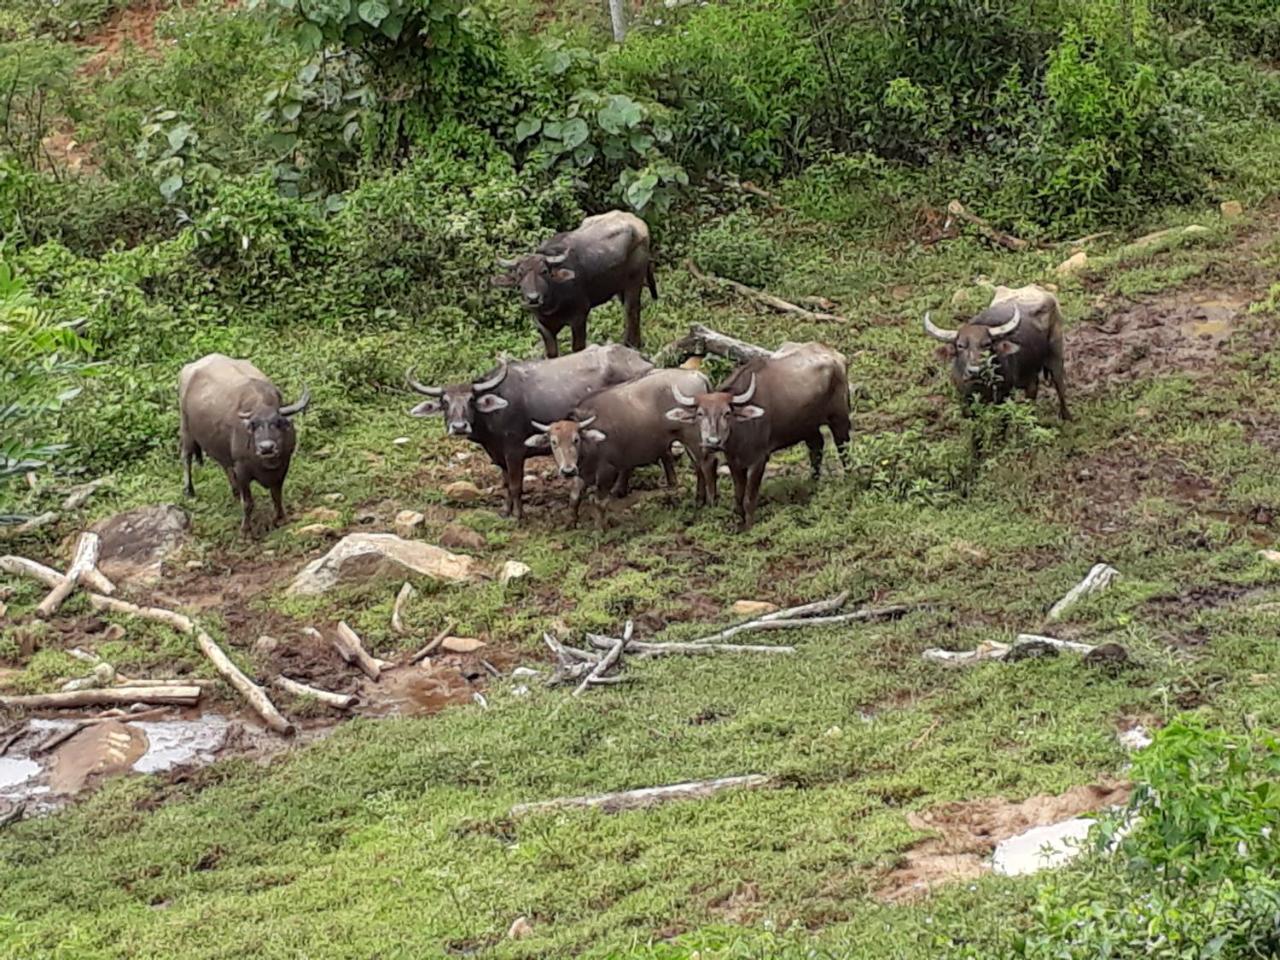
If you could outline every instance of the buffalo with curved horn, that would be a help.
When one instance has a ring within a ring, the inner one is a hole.
[[[495,286],[518,288],[522,307],[531,313],[544,343],[547,358],[558,356],[557,334],[567,326],[571,331],[573,352],[585,348],[589,310],[618,296],[626,315],[624,344],[635,349],[641,348],[640,319],[641,292],[647,283],[653,299],[658,297],[650,254],[649,230],[642,219],[620,210],[586,218],[576,230],[557,234],[540,245],[535,253],[516,260],[498,259],[496,264],[506,272],[492,279]]]
[[[1071,419],[1065,395],[1064,345],[1060,307],[1052,294],[1034,285],[1015,290],[998,286],[992,305],[954,331],[936,326],[928,312],[924,316],[924,332],[944,345],[939,353],[951,362],[951,378],[963,400],[977,399],[987,402],[1003,402],[1018,388],[1033,400],[1037,397],[1041,377],[1052,380],[1059,400],[1059,415],[1064,420]]]
[[[448,435],[466,438],[481,445],[505,478],[504,515],[512,514],[519,520],[523,515],[524,460],[541,452],[526,445],[526,440],[544,426],[567,417],[577,404],[601,389],[630,380],[653,369],[651,364],[635,351],[619,345],[595,346],[564,357],[526,361],[500,361],[495,370],[477,380],[439,387],[425,385],[414,379],[412,371],[406,374],[406,382],[414,391],[428,398],[408,411],[412,416],[423,417],[443,413]]]

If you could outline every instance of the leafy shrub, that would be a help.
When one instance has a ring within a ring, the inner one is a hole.
[[[0,154],[6,154],[31,169],[47,168],[52,165],[46,153],[45,138],[52,134],[57,119],[70,113],[71,70],[76,56],[65,45],[43,40],[22,40],[0,44],[0,89],[5,93],[0,99]]]
[[[715,224],[698,232],[691,241],[690,252],[695,262],[702,268],[720,276],[758,287],[766,286],[777,276],[780,253],[773,241],[763,232],[751,213],[740,211],[729,215]]]
[[[1280,742],[1271,733],[1232,733],[1208,728],[1203,721],[1188,717],[1172,723],[1157,734],[1152,745],[1134,758],[1134,778],[1140,785],[1130,806],[1131,830],[1120,838],[1120,817],[1105,818],[1091,835],[1100,850],[1119,842],[1116,854],[1093,857],[1081,868],[1047,880],[1040,889],[1030,931],[1015,944],[1018,957],[1070,960],[1101,957],[1179,960],[1194,958],[1275,956],[1280,949],[1280,801]]]

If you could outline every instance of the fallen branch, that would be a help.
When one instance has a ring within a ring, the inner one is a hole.
[[[770,777],[758,774],[689,782],[595,795],[566,797],[515,805],[509,812],[510,818],[529,814],[566,809],[596,808],[608,813],[651,807],[669,801],[683,799],[704,799],[729,789],[754,789],[763,787],[771,783]]]
[[[0,757],[5,756],[12,745],[23,737],[26,731],[26,722],[20,722],[7,729],[0,736],[3,740],[0,744]]]
[[[87,532],[80,536],[72,563],[64,577],[46,596],[36,607],[36,615],[42,619],[49,619],[78,586],[82,578],[88,570],[95,568],[98,560],[101,544],[99,536],[95,533]]]
[[[1068,246],[1082,246],[1092,241],[1104,238],[1112,235],[1114,231],[1107,230],[1087,235],[1073,240],[1064,241],[1059,245]]]
[[[89,593],[89,601],[95,609],[124,614],[138,617],[167,625],[181,633],[191,636],[195,631],[195,625],[191,619],[181,614],[161,608],[144,607],[122,600],[93,593]]]
[[[439,648],[452,629],[453,625],[452,621],[446,621],[446,624],[429,643],[414,654],[409,660],[410,665],[416,664],[428,656]]]
[[[777,312],[797,316],[813,322],[832,322],[847,323],[848,319],[835,314],[812,311],[763,291],[748,286],[737,281],[702,272],[692,260],[685,260],[685,266],[695,278],[707,285],[726,287],[741,295],[755,300]]]
[[[80,720],[63,729],[52,731],[49,736],[31,751],[31,756],[40,755],[49,753],[90,725],[90,720]]]
[[[584,662],[593,664],[599,662],[600,656],[593,652],[581,650],[563,644],[546,632],[544,632],[543,637],[544,641],[556,657],[562,667],[569,668]]]
[[[1087,644],[1034,634],[1019,634],[1012,645],[996,641],[984,641],[971,651],[950,651],[938,648],[925,649],[921,656],[926,660],[949,666],[966,666],[985,661],[1016,661],[1033,655],[1029,649],[1043,647],[1083,654],[1090,654],[1096,648]]]
[[[195,706],[202,692],[200,686],[190,685],[163,687],[154,686],[140,687],[135,686],[98,688],[80,691],[29,695],[0,697],[0,707],[30,709],[60,709],[97,706],[130,705],[134,703],[169,705]]]
[[[291,735],[294,731],[293,725],[280,714],[264,691],[242,673],[208,634],[201,630],[196,633],[197,644],[214,666],[231,684],[251,706],[273,731],[286,736]]]
[[[769,622],[777,620],[787,620],[804,618],[836,612],[842,608],[847,603],[849,596],[849,591],[844,591],[829,599],[780,610],[755,618],[762,622]]]
[[[353,695],[344,695],[320,689],[294,680],[284,676],[280,675],[274,678],[273,683],[290,694],[299,697],[309,697],[336,709],[343,710],[349,709],[356,704],[358,698]]]
[[[619,661],[624,649],[630,641],[634,630],[634,622],[628,619],[624,629],[623,636],[615,641],[608,653],[601,659],[573,692],[574,697],[580,696],[592,684],[593,680],[604,677],[607,672]]]
[[[767,201],[773,210],[780,210],[781,206],[779,198],[774,194],[749,181],[741,181],[734,177],[723,177],[712,174],[707,174],[706,179],[711,182],[727,188],[732,189],[758,197]]]
[[[111,483],[114,478],[107,476],[89,482],[72,489],[62,503],[62,508],[68,511],[75,510],[84,505],[98,489]]]
[[[1048,623],[1060,618],[1066,610],[1086,596],[1109,588],[1120,572],[1106,563],[1099,563],[1094,565],[1084,579],[1074,587],[1050,609],[1046,617]]]
[[[218,681],[205,678],[183,678],[150,679],[149,678],[121,679],[117,686],[142,687],[173,686],[173,685],[192,686],[208,689],[216,686]]]
[[[55,522],[60,518],[58,513],[50,511],[30,518],[19,524],[0,526],[0,540],[15,539],[25,535]]]
[[[1087,654],[1094,650],[1095,646],[1088,644],[1072,641],[1068,641],[1046,636],[1033,634],[1019,634],[1016,639],[1014,649],[1019,645],[1024,644],[1046,645],[1051,647],[1076,653]]]
[[[0,556],[0,571],[11,575],[27,577],[38,581],[51,588],[58,586],[64,578],[63,574],[54,569],[24,557],[14,555]],[[100,594],[109,596],[115,592],[115,585],[95,568],[83,573],[82,578],[90,588]]]
[[[1030,245],[1027,241],[999,230],[986,221],[968,211],[960,201],[952,200],[948,205],[947,209],[950,216],[974,226],[985,238],[994,243],[1016,252],[1025,251]]]
[[[912,611],[923,608],[924,604],[904,605],[900,604],[881,607],[865,607],[849,613],[824,616],[784,619],[778,619],[775,613],[731,627],[714,634],[691,641],[695,644],[715,644],[741,633],[838,625],[848,623],[899,618]]]
[[[412,584],[406,581],[402,586],[396,598],[393,609],[391,623],[393,631],[399,634],[403,635],[409,632],[404,625],[402,617],[404,608],[412,597],[417,593]]]
[[[709,354],[720,356],[742,363],[755,359],[767,359],[773,355],[772,351],[720,333],[701,324],[692,324],[688,335],[665,346],[658,354],[654,363],[663,367],[681,363],[690,356],[702,356]]]
[[[626,646],[625,652],[634,653],[643,657],[654,657],[672,655],[707,655],[721,653],[737,653],[794,654],[797,649],[791,646],[775,645],[742,645],[715,643],[689,642],[655,643],[633,641]],[[588,634],[588,638],[593,645],[601,649],[609,649],[616,641],[611,638]]]
[[[8,811],[0,816],[0,830],[14,823],[19,821],[24,817],[28,801],[24,800],[19,802]]]
[[[391,665],[373,657],[365,649],[360,638],[344,620],[338,623],[335,637],[332,641],[334,647],[342,658],[349,664],[354,665],[373,681],[378,682],[382,669]]]

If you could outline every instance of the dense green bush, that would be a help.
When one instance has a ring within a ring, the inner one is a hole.
[[[690,243],[690,254],[699,266],[715,274],[753,286],[766,286],[776,277],[779,268],[780,252],[771,238],[760,230],[756,220],[749,212],[737,211],[695,234]]]

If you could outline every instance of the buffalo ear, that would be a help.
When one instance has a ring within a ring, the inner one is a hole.
[[[936,348],[935,355],[941,360],[950,360],[954,359],[956,355],[956,351],[953,344],[942,344]]]
[[[744,420],[748,420],[757,419],[763,416],[765,412],[761,407],[754,405],[747,405],[735,409],[734,413],[737,419]]]
[[[683,407],[676,407],[667,411],[665,415],[668,420],[684,423],[693,423],[697,417],[693,410]]]
[[[582,436],[589,440],[597,443],[602,442],[606,439],[607,434],[597,429],[589,428],[582,432]]]
[[[1021,348],[1018,344],[1008,340],[999,340],[994,346],[994,350],[998,353],[1004,355],[1010,355],[1018,352]]]
[[[408,414],[415,417],[426,417],[441,413],[443,408],[440,399],[430,399],[422,402],[413,407]]]
[[[535,449],[547,449],[550,445],[548,434],[539,432],[527,438],[524,442],[524,446]]]
[[[475,399],[475,406],[478,411],[485,414],[492,413],[505,408],[509,406],[508,402],[504,399],[494,394],[483,394]]]
[[[574,270],[565,268],[558,268],[551,271],[551,279],[558,283],[566,283],[576,279],[576,273]]]
[[[492,287],[509,288],[516,286],[516,280],[513,274],[509,273],[491,277],[489,281]]]

